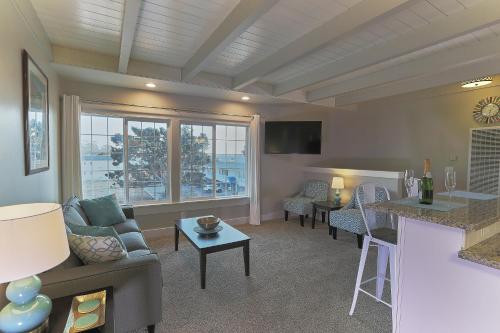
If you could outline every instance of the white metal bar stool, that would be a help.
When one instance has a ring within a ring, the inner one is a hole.
[[[352,317],[356,306],[358,295],[360,291],[380,302],[392,308],[392,322],[393,332],[395,332],[396,326],[396,307],[392,305],[397,303],[397,278],[396,261],[397,239],[397,231],[392,222],[387,220],[387,215],[385,214],[377,213],[372,210],[365,210],[364,205],[381,201],[377,196],[386,195],[386,200],[390,200],[390,196],[388,190],[384,187],[377,187],[373,184],[361,184],[356,190],[356,199],[359,205],[366,228],[367,232],[364,238],[352,305],[349,314]],[[362,281],[363,274],[369,247],[374,246],[378,247],[377,268],[377,276]],[[391,282],[391,304],[381,300],[385,281],[386,280]],[[376,294],[374,295],[365,290],[361,286],[376,279]],[[390,268],[390,280],[386,279],[386,274],[388,259]]]

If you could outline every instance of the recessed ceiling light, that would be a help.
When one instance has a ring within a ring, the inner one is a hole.
[[[241,100],[246,101],[250,100],[250,97],[248,96],[243,96],[242,95]]]
[[[157,87],[155,86],[157,85],[151,82],[150,82],[145,84],[147,86],[145,87],[154,88]]]
[[[462,82],[461,86],[463,87],[461,88],[473,88],[487,85],[492,83],[492,77],[489,76],[487,77],[478,78]]]

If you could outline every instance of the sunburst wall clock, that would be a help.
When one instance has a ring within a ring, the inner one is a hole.
[[[480,123],[490,124],[495,123],[500,121],[500,95],[495,97],[490,97],[480,100],[476,105],[473,112],[473,116],[476,121]]]

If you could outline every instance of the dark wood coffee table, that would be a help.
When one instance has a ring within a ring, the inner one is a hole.
[[[324,212],[328,213],[327,214],[327,218],[326,220],[329,226],[329,220],[330,212],[332,211],[341,209],[343,206],[332,201],[316,201],[312,203],[313,205],[312,227],[313,230],[315,227],[315,221],[317,210],[323,210],[322,215],[322,221],[323,223],[325,219]],[[331,234],[332,230],[330,226],[329,229],[329,234]]]
[[[242,232],[223,222],[218,225],[223,227],[223,229],[215,235],[209,237],[201,235],[194,231],[194,227],[198,226],[196,217],[177,220],[175,227],[175,251],[178,251],[179,232],[182,232],[192,245],[199,251],[200,257],[200,276],[201,288],[205,290],[206,280],[206,261],[207,254],[218,252],[239,247],[243,247],[243,253],[245,268],[245,275],[250,276],[249,247],[250,238]]]

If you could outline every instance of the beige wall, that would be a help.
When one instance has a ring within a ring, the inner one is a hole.
[[[39,43],[27,26],[12,1],[4,1],[0,11],[0,40],[3,44],[0,48],[0,110],[1,114],[0,127],[0,205],[4,205],[38,201],[55,202],[59,201],[60,188],[59,175],[59,120],[58,79],[54,72],[50,69],[48,56],[42,50]],[[50,105],[50,170],[35,175],[25,176],[24,163],[24,144],[22,96],[22,75],[21,52],[26,49],[48,77],[50,93],[49,99]]]
[[[244,115],[261,114],[264,120],[323,120],[323,155],[271,155],[261,154],[261,213],[266,218],[282,215],[282,198],[299,191],[304,178],[303,167],[328,160],[327,149],[329,137],[328,120],[329,113],[333,110],[319,106],[307,105],[260,105],[248,103],[238,103],[199,97],[158,93],[150,91],[130,89],[92,84],[65,79],[61,79],[60,94],[75,94],[86,100],[96,100],[109,102],[170,108],[193,109],[203,111]],[[207,207],[203,205],[187,205],[183,207],[184,213],[177,207],[157,209],[137,209],[139,222],[146,228],[155,228],[172,224],[175,219],[184,216],[202,215],[211,213],[219,215],[227,219],[237,219],[248,216],[248,204],[237,201],[234,206],[225,204],[221,207]],[[262,123],[262,134],[264,129]]]
[[[436,191],[444,190],[444,166],[455,166],[457,173],[457,188],[466,189],[469,139],[470,128],[487,126],[476,123],[472,117],[472,110],[478,101],[486,97],[500,95],[500,87],[494,87],[475,90],[461,90],[455,86],[423,91],[391,98],[382,99],[358,105],[357,110],[336,110],[330,114],[329,122],[332,138],[328,154],[334,159],[360,159],[376,161],[375,164],[389,170],[401,170],[407,167],[413,168],[419,177],[423,171],[423,158],[431,158]]]
[[[96,85],[68,80],[62,80],[61,93],[78,95],[85,99],[171,108],[183,108],[244,115],[260,113],[264,120],[323,120],[323,150],[321,155],[261,155],[261,191],[262,213],[266,219],[281,216],[281,199],[299,191],[304,179],[312,177],[304,173],[303,167],[313,165],[336,167],[352,167],[387,170],[402,170],[407,167],[414,168],[420,176],[424,158],[431,158],[437,191],[443,190],[443,168],[448,165],[455,165],[458,176],[458,188],[465,189],[468,152],[469,128],[480,126],[472,119],[472,109],[479,100],[485,97],[499,94],[499,87],[468,91],[446,87],[393,97],[361,104],[351,110],[331,109],[309,105],[258,105],[247,103],[238,103],[190,96],[174,95],[138,90]],[[229,219],[238,219],[248,213],[248,204],[239,202],[235,206],[195,209],[188,207],[187,216],[215,212]],[[182,214],[176,208],[167,212],[156,212],[149,214],[147,210],[139,210],[142,215],[139,220],[146,227],[157,227],[169,224]],[[349,187],[343,194],[343,198],[350,195]]]

